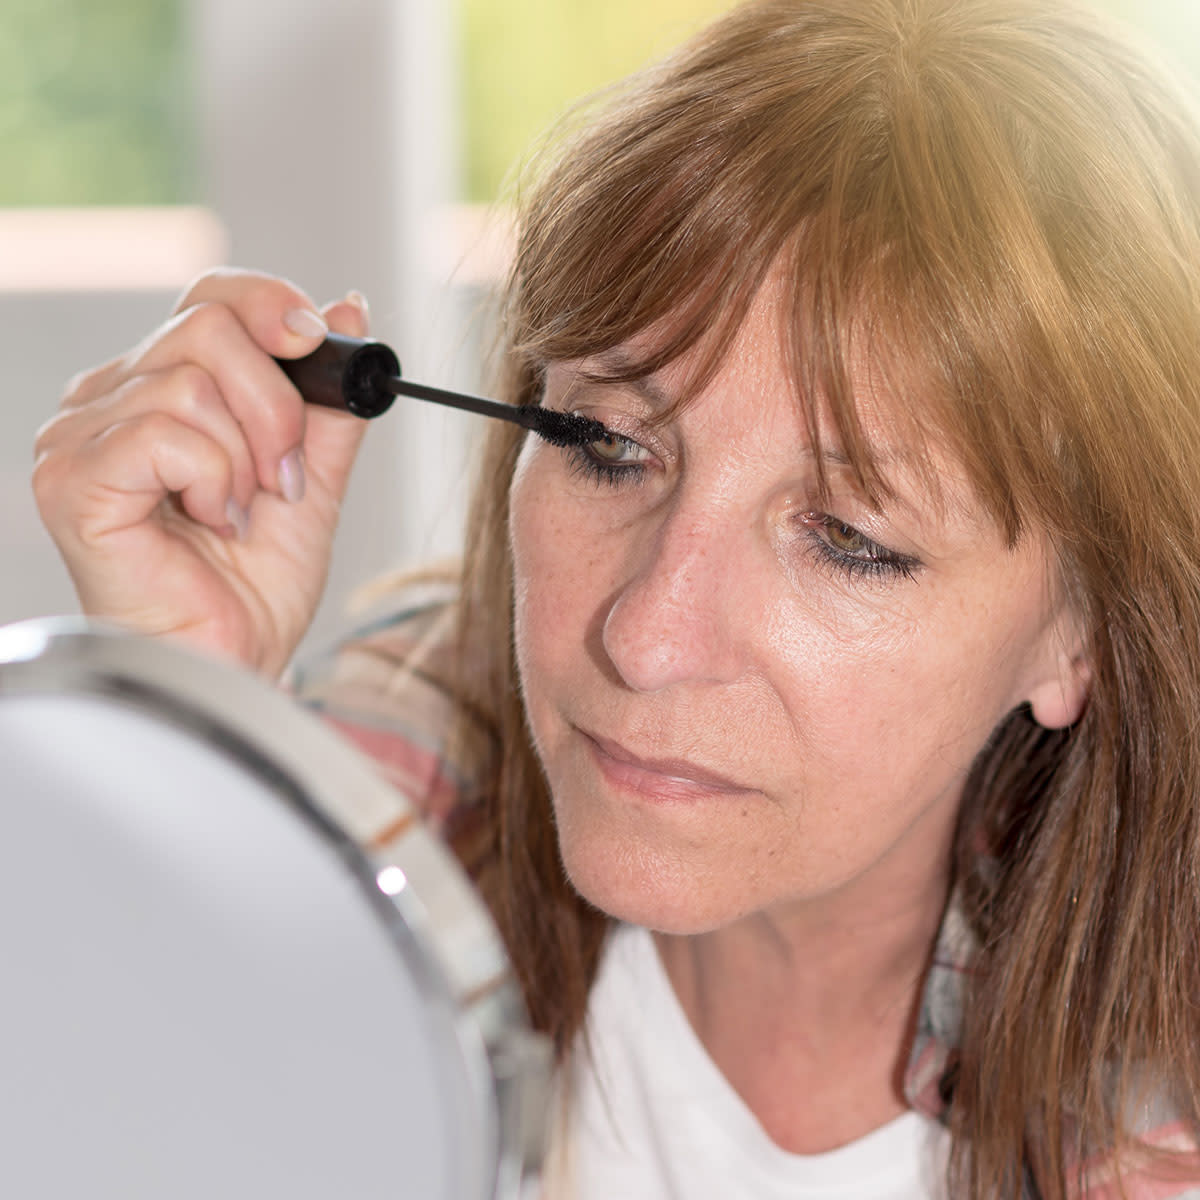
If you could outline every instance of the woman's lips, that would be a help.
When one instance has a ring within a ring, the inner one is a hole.
[[[619,743],[584,730],[579,730],[602,774],[614,786],[664,800],[694,800],[715,794],[726,795],[746,794],[754,790],[730,778],[683,759],[639,756]]]

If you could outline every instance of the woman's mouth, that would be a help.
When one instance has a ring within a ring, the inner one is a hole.
[[[593,759],[607,782],[621,790],[633,792],[652,800],[667,801],[693,801],[716,795],[744,795],[754,791],[733,779],[687,759],[655,756],[643,756],[608,738],[580,729],[581,734]]]

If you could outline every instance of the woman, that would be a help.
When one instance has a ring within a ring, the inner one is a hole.
[[[454,611],[425,606],[300,683],[400,772],[432,762],[428,779],[405,781],[440,817],[498,916],[537,1024],[557,1038],[567,1099],[561,1167],[579,1196],[1199,1196],[1198,881],[1200,545],[1200,139],[1196,117],[1157,67],[1081,10],[1045,0],[766,0],[739,8],[613,100],[545,168],[524,206],[506,316],[508,396],[596,416],[616,437],[564,452],[505,426],[492,431]],[[359,427],[337,413],[306,411],[268,356],[307,353],[328,327],[360,333],[365,315],[354,301],[318,313],[289,283],[230,273],[200,280],[169,323],[127,355],[77,381],[39,442],[38,497],[88,609],[279,672],[311,616]]]

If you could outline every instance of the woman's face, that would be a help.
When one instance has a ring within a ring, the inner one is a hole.
[[[889,436],[889,397],[863,392],[863,427],[882,454],[898,498],[880,513],[859,496],[833,442],[811,446],[782,354],[776,295],[767,287],[760,296],[722,367],[700,395],[665,426],[649,422],[677,393],[689,365],[687,358],[641,384],[597,385],[580,378],[577,363],[551,367],[545,404],[595,417],[630,442],[566,450],[528,439],[511,488],[516,650],[530,727],[549,781],[565,867],[579,892],[611,915],[668,932],[696,934],[760,912],[784,918],[815,901],[853,895],[882,906],[941,882],[965,773],[995,725],[1026,699],[1048,725],[1074,720],[1083,701],[1081,681],[1070,677],[1069,615],[1056,599],[1043,547],[1031,537],[1010,550],[949,461],[936,464],[943,498],[933,503]],[[817,453],[825,457],[833,496],[819,502],[814,464]]]

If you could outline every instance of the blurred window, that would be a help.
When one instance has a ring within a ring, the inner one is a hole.
[[[536,137],[581,96],[625,75],[673,47],[710,18],[730,7],[728,0],[458,0],[465,198],[475,203],[493,201]]]
[[[185,44],[185,6],[182,0],[5,0],[0,9],[0,206],[170,204],[187,201],[193,191],[194,137],[191,121],[189,60]]]
[[[225,256],[226,232],[211,212],[185,203],[197,193],[197,148],[186,0],[4,0],[0,8],[0,292],[176,289],[200,270]]]
[[[458,0],[466,200],[480,204],[494,200],[533,142],[574,100],[632,71],[675,45],[709,19],[733,6],[730,0]],[[1142,27],[1184,68],[1200,69],[1200,4],[1195,0],[1095,0],[1096,6]]]

